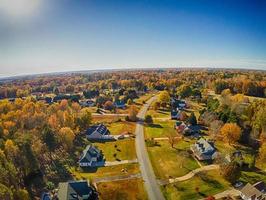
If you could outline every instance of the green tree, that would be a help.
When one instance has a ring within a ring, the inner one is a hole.
[[[178,95],[182,98],[188,97],[192,95],[193,93],[193,92],[190,86],[186,84],[184,84],[180,86],[177,90],[177,95]]]
[[[194,112],[192,112],[187,121],[188,121],[188,123],[194,126],[195,125],[197,125],[197,120],[195,115]]]
[[[153,123],[153,119],[151,115],[147,115],[146,114],[145,119],[144,121],[148,124],[152,124]]]
[[[170,102],[170,96],[168,92],[166,91],[162,91],[159,95],[159,101],[161,105],[161,106],[165,108]]]
[[[7,200],[13,200],[14,198],[13,199],[13,194],[10,188],[0,183],[0,199]]]
[[[55,150],[56,148],[57,143],[55,135],[52,130],[49,126],[47,126],[43,129],[42,134],[42,140],[46,145],[47,146],[49,151],[51,152]]]
[[[77,124],[80,130],[84,130],[88,128],[89,128],[89,127],[91,123],[92,117],[90,111],[86,108],[85,108],[81,110],[81,114],[80,115],[77,119],[76,125]]]
[[[231,183],[233,183],[237,181],[241,174],[241,170],[238,164],[236,163],[238,162],[230,162],[230,163],[222,165],[221,169],[221,173],[225,179]]]

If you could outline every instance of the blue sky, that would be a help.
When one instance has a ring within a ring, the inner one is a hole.
[[[49,72],[113,68],[174,67],[221,67],[266,69],[266,1],[246,0],[167,0],[105,0],[12,0],[1,0],[0,8],[0,76]]]

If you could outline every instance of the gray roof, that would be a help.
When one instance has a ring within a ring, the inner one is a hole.
[[[96,158],[98,160],[96,161],[101,160],[102,156],[101,151],[94,146],[92,145],[88,145],[83,151],[83,152],[79,160],[79,162],[90,162],[92,158]]]
[[[83,200],[92,199],[94,194],[94,191],[92,187],[90,186],[89,185],[87,181],[72,181],[70,182],[65,182],[59,183],[58,198],[60,200]]]
[[[109,135],[110,133],[110,132],[105,125],[101,124],[97,124],[99,125],[94,125],[88,128],[86,132],[87,135],[90,135],[94,133],[95,132],[97,132],[101,134],[102,135]]]
[[[249,183],[248,183],[241,189],[241,193],[247,198],[255,199],[266,200],[265,189],[265,184],[263,182],[259,182],[257,183],[253,185],[252,185]]]
[[[207,141],[203,138],[200,138],[195,144],[195,146],[197,149],[199,153],[204,154],[211,154],[215,152],[216,151],[214,147]]]

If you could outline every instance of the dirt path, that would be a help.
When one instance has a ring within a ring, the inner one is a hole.
[[[183,176],[171,179],[165,180],[160,180],[158,181],[160,185],[166,185],[172,183],[184,181],[189,179],[196,175],[198,173],[203,171],[207,171],[217,169],[219,169],[219,165],[218,165],[212,164],[214,165],[209,165],[198,168],[194,170]]]

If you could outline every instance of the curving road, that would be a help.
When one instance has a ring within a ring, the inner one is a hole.
[[[139,112],[138,114],[139,122],[137,122],[135,133],[136,137],[136,142],[135,142],[138,161],[139,161],[142,178],[143,178],[146,190],[148,194],[150,200],[164,200],[164,197],[157,182],[153,169],[151,165],[146,147],[145,142],[144,133],[143,122],[142,122],[148,109],[150,105],[156,98],[157,97],[151,97],[153,98],[149,99]]]

